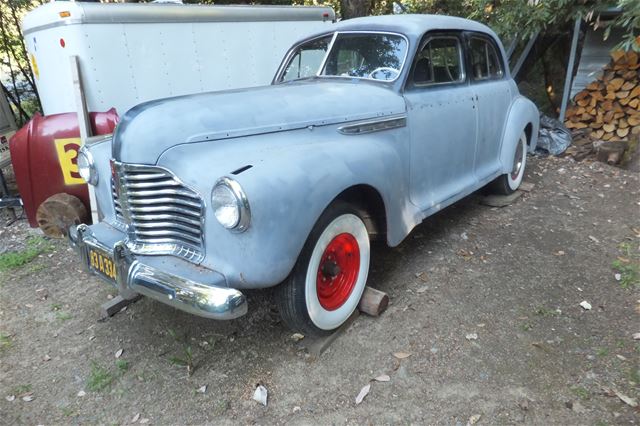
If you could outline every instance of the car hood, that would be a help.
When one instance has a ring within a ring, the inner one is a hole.
[[[128,111],[122,118],[115,133],[113,147],[113,158],[123,162],[153,165],[165,150],[180,144],[236,138],[240,141],[242,136],[279,132],[313,126],[324,126],[404,113],[405,107],[404,98],[382,84],[354,80],[340,81],[314,80],[244,89],[191,95],[153,101],[141,104]]]

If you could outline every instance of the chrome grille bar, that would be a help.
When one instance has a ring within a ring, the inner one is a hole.
[[[130,234],[128,242],[129,247],[134,253],[147,254],[169,254],[183,257],[196,263],[201,262],[204,257],[203,230],[204,204],[199,194],[179,181],[171,172],[161,167],[121,163],[113,161],[112,194],[116,219],[128,227]]]
[[[155,198],[156,197],[152,198],[139,200],[130,200],[130,205],[137,205],[160,204],[164,205],[177,204],[189,207],[198,208],[202,202],[192,201],[167,197],[161,197]]]
[[[164,214],[131,214],[131,218],[136,220],[136,226],[142,226],[146,224],[153,224],[159,226],[159,221],[165,220],[169,220],[171,222],[166,222],[168,227],[172,223],[176,224],[180,223],[184,223],[188,225],[199,227],[200,225],[200,220],[196,220],[186,217],[180,215]],[[145,221],[151,221],[149,222],[143,222]]]

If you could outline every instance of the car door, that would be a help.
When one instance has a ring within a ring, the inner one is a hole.
[[[466,77],[462,45],[463,39],[461,34],[453,33],[430,34],[426,36],[414,59],[407,81],[404,94],[407,106],[407,120],[411,133],[410,162],[410,195],[412,202],[425,211],[436,211],[450,200],[460,198],[462,193],[475,186],[475,177],[473,172],[476,135],[476,114],[474,100]]]
[[[469,68],[469,77],[476,102],[478,121],[475,173],[479,181],[484,182],[494,177],[500,170],[500,153],[502,137],[506,118],[512,100],[511,86],[504,73],[504,62],[495,41],[487,35],[476,33],[466,33],[466,37]]]

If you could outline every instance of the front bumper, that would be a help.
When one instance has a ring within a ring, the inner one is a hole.
[[[123,233],[103,223],[89,227],[83,224],[71,227],[69,234],[70,244],[78,253],[86,269],[90,271],[87,251],[92,247],[109,254],[113,260],[116,268],[116,287],[123,298],[130,299],[138,293],[198,316],[221,320],[233,319],[244,315],[248,310],[246,298],[240,291],[226,287],[226,282],[223,276],[217,272],[195,266],[184,261],[166,256],[136,256],[126,246]]]

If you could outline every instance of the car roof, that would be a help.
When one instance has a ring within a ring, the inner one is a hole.
[[[475,21],[457,17],[441,15],[417,14],[401,14],[399,15],[389,15],[373,16],[351,19],[339,22],[333,27],[331,27],[331,31],[371,31],[394,32],[404,34],[413,41],[419,40],[426,31],[437,30],[453,30],[476,31],[488,34],[499,40],[493,31],[485,25]],[[321,33],[327,33],[326,29]]]

